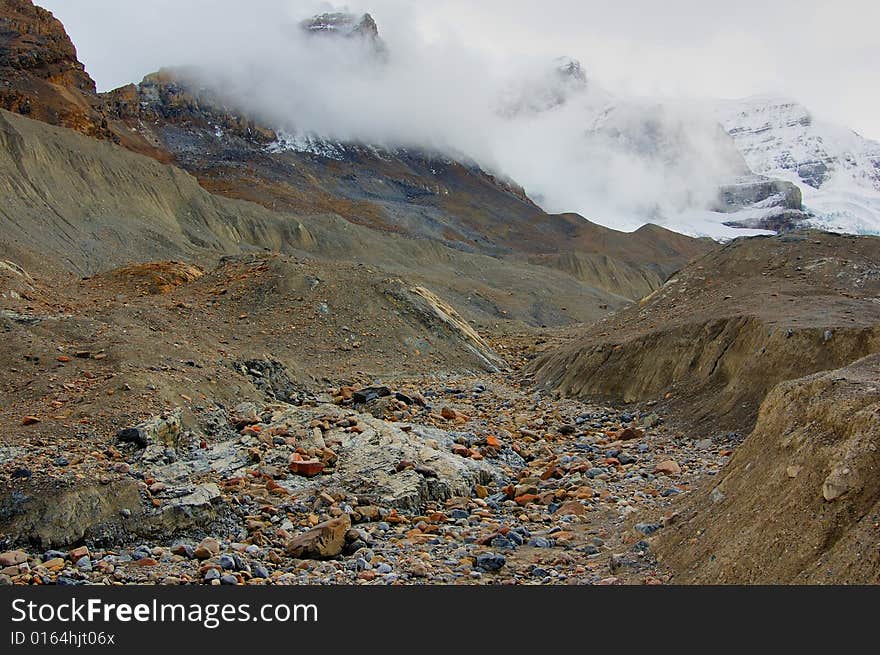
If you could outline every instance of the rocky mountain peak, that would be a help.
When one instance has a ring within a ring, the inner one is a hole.
[[[559,107],[587,88],[588,80],[581,62],[571,57],[559,57],[552,61],[550,66],[546,66],[535,73],[513,82],[505,91],[499,101],[499,113],[508,117],[526,114],[538,114]]]
[[[564,56],[556,59],[556,71],[560,79],[579,85],[586,85],[588,80],[586,73],[580,61],[570,57]]]
[[[370,46],[376,54],[385,55],[387,51],[386,45],[379,35],[378,25],[372,16],[368,13],[360,15],[344,12],[328,12],[311,17],[301,22],[300,27],[306,33],[312,36],[361,40]]]
[[[0,86],[0,108],[26,115],[39,120],[71,128],[93,136],[105,131],[101,117],[95,106],[95,83],[78,60],[76,50],[62,24],[51,13],[27,0],[1,0],[0,5],[0,77],[4,81]]]

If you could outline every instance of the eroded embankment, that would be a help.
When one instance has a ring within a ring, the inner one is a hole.
[[[876,545],[880,515],[880,356],[872,355],[845,368],[782,383],[769,394],[762,405],[755,430],[737,450],[730,463],[696,493],[685,498],[677,520],[659,534],[654,545],[663,563],[674,569],[678,583],[772,584],[777,583],[830,583],[875,584],[880,582],[880,551]]]
[[[690,324],[646,334],[618,343],[608,341],[584,347],[572,347],[552,353],[538,360],[532,370],[538,380],[567,395],[630,403],[657,400],[668,402],[670,408],[678,409],[688,423],[696,425],[709,423],[724,429],[747,429],[753,424],[758,406],[771,388],[780,382],[820,371],[838,368],[869,354],[880,351],[880,327],[814,327],[802,329],[769,325],[756,316],[738,316]]]

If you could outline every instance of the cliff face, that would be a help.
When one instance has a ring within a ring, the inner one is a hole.
[[[62,25],[50,12],[35,6],[28,0],[0,0],[0,107],[42,121],[70,128],[91,136],[109,136],[106,118],[102,113],[94,82],[78,60],[76,50]]]
[[[91,137],[107,140],[167,163],[172,159],[166,151],[153,145],[121,122],[115,112],[96,91],[96,84],[77,57],[76,49],[61,23],[48,11],[35,5],[29,0],[0,0],[0,108],[50,124],[71,129]]]

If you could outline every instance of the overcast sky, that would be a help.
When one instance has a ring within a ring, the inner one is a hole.
[[[874,0],[729,0],[723,3],[710,0],[545,0],[537,1],[515,0],[352,0],[346,4],[352,11],[371,11],[388,41],[405,38],[450,43],[484,51],[501,60],[522,55],[572,56],[581,60],[592,77],[611,89],[646,95],[729,98],[768,93],[789,95],[808,105],[815,113],[846,125],[871,138],[880,139],[880,4]],[[224,43],[231,48],[247,47],[247,42],[276,27],[280,20],[291,20],[332,5],[308,0],[150,0],[37,0],[65,23],[89,72],[103,90],[138,80],[154,69],[198,59],[207,42]]]

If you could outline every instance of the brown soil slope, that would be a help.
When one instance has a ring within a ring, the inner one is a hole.
[[[583,283],[566,274],[546,267],[463,252],[432,241],[385,233],[352,224],[335,215],[301,216],[272,212],[256,204],[226,199],[206,192],[190,174],[110,144],[0,111],[0,238],[5,256],[30,271],[67,271],[89,275],[121,266],[157,260],[181,259],[212,268],[223,255],[267,250],[317,256],[332,261],[357,262],[383,268],[385,275],[403,276],[434,291],[471,319],[484,321],[512,319],[531,324],[558,324],[594,320],[627,300]]]
[[[746,431],[752,426],[760,403],[774,384],[818,371],[839,368],[880,348],[880,238],[801,233],[784,237],[740,239],[688,266],[650,297],[594,324],[580,340],[537,359],[531,370],[540,382],[567,394],[633,402],[653,400],[666,401],[688,424]]]
[[[6,426],[19,426],[27,415],[41,419],[34,431],[48,435],[80,429],[113,431],[117,422],[151,415],[170,405],[197,406],[205,396],[233,405],[247,399],[261,399],[270,389],[282,400],[305,386],[320,391],[326,383],[357,379],[364,383],[402,373],[492,372],[507,364],[453,309],[423,288],[365,266],[275,255],[246,255],[227,259],[211,272],[181,263],[165,262],[132,266],[83,279],[45,281],[20,270],[0,268],[0,331],[5,346],[0,350],[0,418]],[[19,433],[11,428],[4,437],[14,443]]]
[[[880,552],[877,535],[880,518],[880,356],[872,355],[845,368],[779,384],[762,404],[755,430],[737,450],[730,463],[680,506],[678,519],[658,535],[655,546],[663,562],[675,571],[674,582],[725,584],[875,584],[880,583]]]

